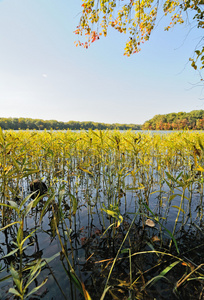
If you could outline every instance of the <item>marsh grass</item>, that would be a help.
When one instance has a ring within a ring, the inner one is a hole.
[[[12,293],[22,300],[27,298],[32,294],[36,297],[49,299],[49,294],[56,285],[62,299],[151,299],[162,299],[168,295],[168,299],[203,299],[203,261],[203,183],[204,161],[204,133],[180,132],[169,134],[140,134],[130,131],[124,132],[112,131],[56,132],[0,131],[0,179],[1,215],[0,251],[1,267],[2,299],[8,299]],[[31,200],[29,185],[35,178],[44,181],[48,187],[46,194]]]

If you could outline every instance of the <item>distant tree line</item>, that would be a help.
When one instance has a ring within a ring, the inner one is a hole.
[[[180,130],[187,129],[200,130],[204,130],[204,110],[194,110],[188,113],[184,112],[175,113],[171,113],[163,115],[156,115],[151,119],[147,121],[142,125],[142,129],[145,130]]]
[[[81,130],[96,129],[103,130],[108,129],[129,130],[127,129],[139,130],[141,129],[141,125],[131,124],[123,124],[113,123],[115,124],[98,123],[89,121],[87,122],[72,121],[66,122],[61,122],[54,120],[30,119],[32,118],[0,118],[0,127],[5,130],[9,129],[18,130],[27,130],[25,129],[33,130],[45,130],[43,129],[52,130]]]

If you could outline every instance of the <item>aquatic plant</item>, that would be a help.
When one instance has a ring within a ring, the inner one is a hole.
[[[202,295],[203,269],[203,260],[202,253],[204,246],[202,240],[203,208],[204,136],[203,132],[174,132],[170,134],[155,134],[147,133],[92,130],[79,132],[65,131],[45,131],[41,132],[33,131],[0,131],[0,219],[2,224],[0,234],[0,251],[2,282],[7,282],[10,292],[23,299],[32,294],[44,296],[55,284],[64,299],[94,298],[103,299],[144,299],[149,296],[154,296],[154,289],[159,294],[161,289],[160,281],[173,296],[185,295],[190,299],[193,292],[198,299]],[[30,187],[31,182],[44,182],[47,189],[39,195],[31,194]],[[192,286],[192,282],[196,282],[196,288]],[[39,285],[37,277],[42,281]],[[189,250],[189,240],[192,246]]]

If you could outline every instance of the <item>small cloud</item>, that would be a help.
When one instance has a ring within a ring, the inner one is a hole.
[[[47,74],[43,73],[45,74],[42,74],[42,77],[47,78]]]

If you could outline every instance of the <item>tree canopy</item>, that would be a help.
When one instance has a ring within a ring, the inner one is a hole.
[[[200,130],[204,130],[204,110],[194,110],[188,113],[184,112],[172,113],[161,115],[156,115],[151,119],[145,122],[142,127],[143,130],[180,130],[187,129]]]
[[[155,27],[158,16],[162,14],[166,16],[169,15],[171,19],[165,28],[168,32],[169,29],[177,24],[181,24],[188,20],[188,12],[193,12],[193,18],[196,23],[196,28],[204,29],[204,0],[167,0],[163,1],[155,0],[82,0],[82,13],[79,24],[74,32],[78,35],[86,34],[87,40],[84,42],[79,41],[75,44],[87,48],[102,36],[106,36],[109,27],[113,28],[121,33],[127,34],[128,36],[124,51],[124,55],[129,56],[140,51],[143,43],[149,40],[152,31]],[[204,69],[204,51],[203,38],[202,36],[200,42],[196,45],[195,56],[190,58],[192,67],[195,69]]]
[[[133,124],[120,124],[116,123],[110,124],[104,123],[100,123],[89,121],[84,122],[74,121],[64,122],[53,120],[32,119],[30,118],[0,118],[0,127],[5,130],[11,129],[16,130],[45,130],[43,129],[52,130],[50,129],[57,130],[79,130],[98,129],[103,130],[107,129],[114,130],[112,129],[126,130],[130,129],[137,130],[141,129],[141,125]]]

